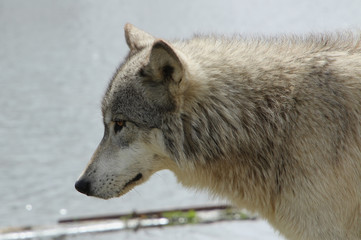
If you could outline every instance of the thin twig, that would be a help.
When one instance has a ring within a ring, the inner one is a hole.
[[[74,218],[59,220],[57,225],[51,226],[40,226],[24,227],[0,230],[0,240],[46,238],[55,238],[88,233],[95,233],[126,230],[137,230],[145,228],[171,226],[191,224],[202,224],[213,223],[223,221],[246,220],[255,220],[255,215],[251,216],[245,212],[230,206],[222,205],[221,206],[182,208],[167,210],[140,212],[135,212],[127,214],[122,214],[81,218]]]

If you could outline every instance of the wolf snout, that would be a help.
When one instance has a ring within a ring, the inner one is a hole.
[[[79,180],[75,183],[75,187],[77,191],[86,195],[89,195],[90,193],[90,187],[91,185],[89,181],[82,179]]]

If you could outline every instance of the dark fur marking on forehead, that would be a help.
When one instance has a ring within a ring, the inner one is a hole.
[[[133,121],[140,124],[144,125],[148,127],[158,127],[161,123],[161,115],[163,112],[160,108],[151,103],[148,99],[146,99],[142,92],[129,84],[124,85],[126,86],[120,86],[114,93],[113,98],[110,103],[110,109],[113,115],[120,114],[126,116],[127,120]]]
[[[110,81],[108,85],[101,103],[101,107],[103,118],[105,115],[105,113],[108,106],[107,102],[109,101],[109,96],[112,86],[115,81],[117,76],[130,57],[131,57],[130,52],[129,52],[125,59],[123,61],[117,68]]]
[[[121,114],[133,121],[149,127],[157,127],[160,125],[162,113],[173,112],[175,109],[175,102],[169,91],[169,81],[166,79],[159,81],[159,79],[155,79],[152,71],[147,66],[147,62],[146,49],[132,54],[128,55],[124,62],[119,66],[110,83],[102,102],[102,107],[103,117],[108,108],[113,114]],[[162,70],[162,78],[171,78],[174,71],[174,67],[166,65]]]

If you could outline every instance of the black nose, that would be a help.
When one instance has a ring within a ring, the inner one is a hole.
[[[75,186],[76,190],[84,194],[89,195],[90,191],[90,182],[86,180],[78,180],[75,184]]]

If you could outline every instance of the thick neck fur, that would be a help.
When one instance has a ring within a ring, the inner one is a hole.
[[[215,71],[199,72],[198,76],[190,76],[188,89],[184,93],[184,101],[180,110],[172,116],[167,124],[169,128],[164,131],[167,147],[182,167],[182,172],[175,171],[180,181],[185,185],[206,188],[216,195],[226,196],[241,206],[252,210],[269,209],[274,209],[274,207],[265,207],[273,204],[275,199],[271,199],[275,192],[281,191],[282,166],[288,155],[283,149],[281,143],[287,141],[286,137],[291,129],[289,112],[293,104],[292,99],[283,99],[285,92],[291,92],[288,84],[270,89],[269,94],[261,94],[260,89],[250,84],[254,79],[242,71],[230,69],[220,69],[223,73]],[[269,159],[279,158],[279,162],[275,163]],[[223,74],[223,79],[219,79],[219,74]],[[224,78],[225,73],[230,76]],[[268,183],[272,180],[276,183]],[[264,83],[265,87],[268,83]]]
[[[322,81],[338,75],[329,70],[334,58],[341,54],[354,54],[359,47],[360,40],[356,38],[354,48],[347,52],[342,50],[342,44],[337,45],[338,40],[325,38],[313,41],[311,37],[307,43],[296,39],[285,45],[285,41],[275,41],[258,48],[257,42],[251,46],[246,42],[226,41],[222,39],[195,39],[189,42],[174,44],[177,48],[190,54],[187,58],[187,74],[184,80],[179,110],[165,118],[163,131],[166,147],[180,167],[174,170],[181,182],[185,185],[208,189],[216,195],[226,196],[235,203],[252,210],[256,210],[271,219],[277,206],[277,197],[285,192],[292,193],[295,180],[295,169],[309,175],[307,167],[297,160],[297,146],[310,144],[309,149],[315,149],[308,153],[310,158],[319,158],[317,149],[324,146],[330,146],[326,159],[337,159],[337,149],[342,146],[341,142],[348,130],[341,132],[331,132],[327,126],[318,125],[317,121],[307,120],[320,115],[325,116],[325,121],[340,125],[344,124],[344,119],[337,113],[342,111],[346,115],[347,108],[343,103],[343,96],[334,94],[341,91],[338,81],[328,82]],[[339,142],[332,142],[325,133],[334,134]],[[319,141],[310,143],[304,136],[312,136]],[[308,110],[311,106],[319,109],[320,113],[313,113]],[[322,96],[334,95],[330,101]],[[301,129],[298,125],[298,120],[304,125]]]

